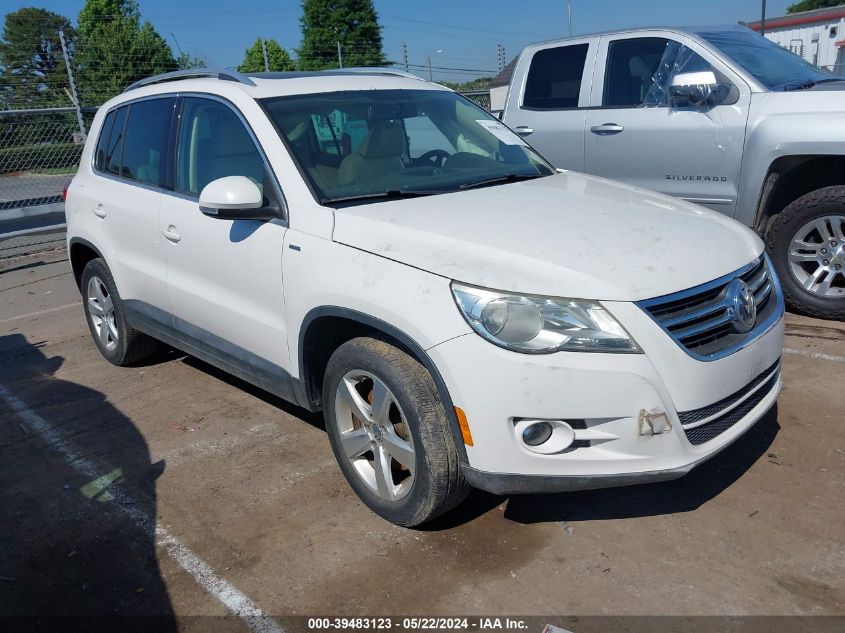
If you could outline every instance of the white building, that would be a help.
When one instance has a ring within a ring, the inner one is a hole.
[[[801,56],[811,63],[837,73],[845,73],[845,6],[789,14],[781,17],[767,18],[765,24],[765,37]],[[760,31],[760,21],[748,23],[748,27],[756,31]]]

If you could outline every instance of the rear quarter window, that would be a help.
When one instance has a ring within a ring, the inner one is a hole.
[[[111,129],[104,159],[104,170],[108,173],[118,175],[120,172],[120,168],[123,149],[123,142],[125,130],[125,124],[128,107],[124,106],[115,111],[114,121]]]
[[[95,154],[95,168],[104,172],[109,161],[109,139],[116,114],[114,110],[107,114],[101,127]]]

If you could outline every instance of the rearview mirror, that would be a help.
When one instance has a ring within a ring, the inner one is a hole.
[[[677,74],[672,79],[670,87],[670,94],[673,105],[680,107],[698,107],[708,104],[711,96],[718,91],[720,87],[713,71],[702,71]]]
[[[271,207],[266,206],[261,192],[255,183],[245,176],[227,176],[213,181],[207,184],[200,193],[199,202],[200,211],[207,216],[219,219],[238,219],[267,220],[277,217],[277,211]]]

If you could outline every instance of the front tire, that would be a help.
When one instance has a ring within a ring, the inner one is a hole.
[[[156,340],[134,329],[126,323],[124,307],[113,278],[103,259],[97,258],[87,263],[82,273],[80,286],[86,318],[94,343],[105,359],[117,366],[125,366],[142,360],[154,354],[158,344]]]
[[[845,186],[830,186],[811,192],[795,200],[773,219],[765,235],[766,244],[784,290],[785,301],[792,310],[810,316],[831,319],[845,319]]]
[[[360,337],[341,345],[330,358],[323,382],[323,404],[326,426],[334,454],[347,481],[362,501],[379,516],[399,526],[417,526],[434,518],[459,504],[471,490],[462,475],[456,446],[439,393],[429,373],[421,364],[389,342],[377,338]]]

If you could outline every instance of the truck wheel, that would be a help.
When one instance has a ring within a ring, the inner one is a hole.
[[[105,358],[114,365],[123,366],[137,362],[154,354],[158,344],[156,340],[135,330],[126,324],[122,302],[111,274],[103,259],[92,259],[85,267],[81,277],[81,290],[83,297],[84,309],[90,332],[98,349]]]
[[[363,337],[354,339],[340,346],[330,358],[323,382],[323,404],[326,426],[334,454],[347,481],[362,501],[379,516],[399,526],[416,526],[432,519],[457,505],[470,492],[461,472],[456,445],[437,389],[428,371],[413,358],[385,340]]]
[[[786,302],[792,310],[811,316],[832,319],[845,319],[845,186],[831,186],[814,191],[799,198],[786,207],[772,222],[765,235],[766,244],[783,287]]]

